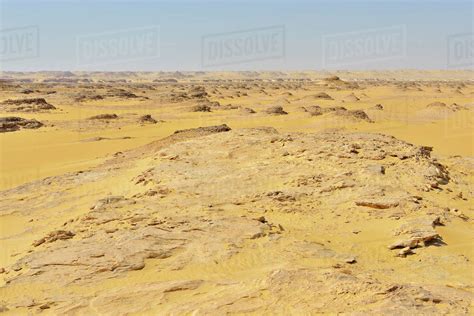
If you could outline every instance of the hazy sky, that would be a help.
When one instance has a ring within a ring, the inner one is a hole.
[[[283,70],[320,69],[395,69],[404,68],[439,69],[472,68],[473,44],[473,2],[452,0],[438,1],[291,1],[190,1],[104,1],[82,1],[0,0],[0,66],[2,70],[34,71],[41,70],[143,70],[148,71],[169,70]]]

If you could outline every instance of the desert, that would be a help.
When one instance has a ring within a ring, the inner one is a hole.
[[[311,71],[53,72],[2,72],[0,84],[0,200],[0,310],[5,314],[104,315],[341,314],[461,315],[473,313],[474,159],[474,83],[472,70],[383,70],[379,71]]]

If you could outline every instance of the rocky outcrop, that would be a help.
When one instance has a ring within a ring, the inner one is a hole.
[[[332,113],[337,116],[345,117],[351,119],[369,122],[373,122],[367,114],[362,110],[349,110],[344,107],[340,106],[332,107],[323,107],[316,105],[313,106],[303,107],[303,111],[307,112],[312,116],[319,116],[328,113]]]
[[[11,132],[19,130],[23,128],[26,129],[36,129],[42,127],[43,125],[42,123],[34,119],[26,119],[18,117],[1,117],[0,120],[0,133]]]
[[[148,115],[144,115],[140,117],[139,117],[138,121],[142,124],[155,124],[159,122],[153,118],[150,114],[146,114]]]
[[[117,114],[100,114],[98,115],[97,115],[89,117],[89,120],[114,120],[119,118]]]
[[[471,310],[470,281],[452,273],[452,266],[470,276],[471,262],[442,241],[446,229],[459,222],[469,231],[469,221],[458,217],[459,212],[444,209],[455,198],[456,207],[465,211],[472,195],[465,177],[471,173],[471,160],[452,157],[449,161],[433,158],[431,148],[411,144],[388,135],[334,130],[316,133],[279,132],[271,127],[232,129],[224,124],[182,130],[144,146],[118,152],[99,165],[86,170],[48,178],[0,193],[2,214],[26,218],[20,238],[29,238],[27,247],[19,248],[1,274],[5,281],[3,307],[14,312],[39,312],[46,309],[55,314],[119,313],[128,314],[191,314],[197,311],[204,314],[249,313],[259,314],[284,312],[302,314],[312,313],[409,314],[468,314]],[[41,291],[26,291],[32,284],[41,287]],[[31,239],[31,227],[41,234]],[[39,224],[48,222],[54,229]]]
[[[191,112],[211,112],[211,107],[207,104],[199,104],[192,107],[191,108]]]
[[[284,115],[289,114],[285,111],[284,111],[282,106],[271,106],[267,108],[266,111],[267,114],[276,115]]]
[[[389,249],[403,248],[403,251],[398,254],[401,256],[405,256],[412,253],[411,249],[419,247],[427,246],[431,244],[443,244],[442,237],[435,231],[435,226],[441,225],[440,217],[430,218],[423,217],[411,220],[401,226],[394,234],[401,238],[389,246]]]
[[[210,133],[208,134],[217,133],[226,132],[231,130],[231,128],[225,124],[220,125],[204,127],[201,127],[192,129],[178,130],[174,132],[174,134],[189,133],[196,133],[201,134],[206,133],[204,134]]]
[[[43,98],[33,98],[31,99],[11,99],[4,101],[0,103],[0,110],[8,112],[39,112],[53,110],[57,108],[50,104]]]

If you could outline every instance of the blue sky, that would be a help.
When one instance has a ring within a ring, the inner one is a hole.
[[[0,0],[0,66],[2,70],[34,71],[43,70],[129,70],[133,71],[222,70],[385,69],[441,69],[472,66],[472,60],[450,60],[448,54],[453,36],[461,49],[466,48],[468,57],[472,55],[473,2],[452,0],[438,1],[300,1],[257,1],[151,1],[82,1]],[[115,55],[111,46],[116,41],[128,40],[150,46],[148,50],[137,54],[127,50],[120,56]],[[34,42],[33,54],[18,55],[14,45],[24,38]],[[223,57],[214,51],[219,44],[229,43],[226,52],[231,58]],[[25,35],[22,27],[34,26],[39,32]],[[245,56],[238,55],[238,43],[246,42]],[[255,47],[265,47],[272,40],[272,51],[257,52]],[[202,61],[213,54],[217,57],[210,64]],[[284,27],[279,29],[258,31],[271,26]],[[375,45],[379,48],[375,55],[372,50],[369,45]],[[77,57],[82,54],[88,54],[88,61]],[[86,46],[79,47],[78,40],[84,40]],[[341,54],[333,58],[334,51]],[[204,43],[203,37],[211,40]],[[106,52],[97,49],[106,47]],[[102,54],[100,59],[93,55]],[[218,38],[212,34],[222,34]]]

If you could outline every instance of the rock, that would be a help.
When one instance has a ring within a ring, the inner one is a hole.
[[[11,270],[15,271],[16,272],[20,271],[24,268],[20,265],[22,264],[17,263],[11,266]]]
[[[194,86],[193,89],[192,87],[188,93],[188,94],[190,98],[204,98],[209,95],[208,94],[205,90],[205,88],[201,86]]]
[[[285,115],[289,113],[285,112],[281,106],[271,106],[265,110],[267,114],[278,115]]]
[[[435,231],[434,227],[441,224],[439,217],[430,218],[426,218],[422,218],[414,219],[400,226],[400,228],[394,233],[397,235],[403,236],[404,238],[397,241],[389,246],[389,249],[404,248],[408,247],[410,249],[428,245],[434,242],[441,242],[442,240],[439,234]]]
[[[328,107],[323,109],[324,113],[333,112],[341,112],[348,111],[345,107],[341,106],[330,106],[332,107]]]
[[[250,114],[252,114],[256,113],[255,110],[254,110],[251,108],[244,108],[243,107],[242,112]]]
[[[324,92],[321,92],[314,95],[314,98],[318,99],[333,100],[333,98],[331,96]]]
[[[74,237],[75,235],[76,234],[70,231],[61,230],[57,230],[50,233],[46,236],[38,240],[34,241],[32,245],[36,247],[44,243],[51,243],[58,240],[66,240]]]
[[[275,200],[280,202],[295,201],[296,201],[296,197],[294,195],[285,193],[281,191],[274,191],[267,193],[267,196],[270,197]]]
[[[455,112],[466,109],[467,108],[463,106],[456,103],[452,103],[451,105],[448,105],[442,102],[432,102],[425,107],[429,109],[440,112],[441,113],[450,113]]]
[[[355,257],[349,257],[345,259],[344,262],[349,264],[353,264],[357,262],[357,261]]]
[[[417,300],[424,302],[430,302],[430,301],[436,304],[442,302],[442,299],[435,297],[430,293],[426,292],[421,292],[414,298]]]
[[[403,257],[405,257],[410,254],[413,254],[413,250],[412,252],[411,247],[407,246],[408,247],[403,248],[398,252],[398,256]]]
[[[19,302],[14,305],[14,307],[26,307],[28,308],[33,307],[38,305],[38,304],[35,300],[30,297],[24,296]]]
[[[38,304],[31,312],[37,312],[42,304],[53,302],[48,314],[86,314],[91,311],[100,314],[149,314],[158,311],[164,314],[191,314],[198,309],[201,314],[278,313],[281,309],[296,313],[363,314],[384,314],[392,312],[404,314],[464,314],[470,311],[470,263],[453,241],[454,252],[419,248],[419,258],[393,259],[402,248],[424,246],[424,242],[441,245],[441,239],[428,240],[428,235],[444,220],[449,229],[470,226],[454,217],[455,212],[443,211],[444,206],[467,209],[472,194],[469,185],[471,160],[461,167],[459,158],[443,157],[453,179],[443,191],[419,193],[421,185],[435,180],[437,173],[431,166],[435,161],[425,149],[387,135],[341,130],[296,133],[266,128],[246,128],[231,130],[226,124],[184,130],[135,149],[121,148],[122,155],[88,167],[83,173],[72,172],[1,191],[3,213],[35,220],[10,237],[29,240],[47,225],[77,234],[71,238],[37,246],[19,245],[17,255],[7,258],[23,269],[14,272],[8,265],[8,279],[1,290],[7,294],[3,303],[13,306],[21,299],[16,293],[30,284],[41,284],[41,291],[29,291]],[[403,247],[393,252],[377,248],[391,228]],[[387,166],[386,175],[376,177],[366,171],[382,172],[381,166]],[[469,201],[451,200],[460,190]],[[384,276],[387,271],[396,275],[396,286],[393,278]],[[289,83],[284,80],[281,89],[287,92]],[[433,298],[427,301],[415,299],[427,296]],[[355,201],[372,207],[356,206]],[[128,286],[117,287],[125,280]],[[99,289],[91,294],[90,287]],[[458,235],[468,237],[463,230]]]
[[[318,116],[327,113],[333,113],[339,116],[343,116],[359,120],[363,120],[369,122],[373,122],[365,112],[361,110],[348,110],[344,107],[339,106],[335,107],[331,107],[323,108],[319,106],[315,105],[316,106],[303,107],[304,111],[309,113],[312,116]]]
[[[380,104],[376,104],[374,107],[374,109],[378,110],[382,110],[385,108]]]
[[[361,100],[353,93],[352,93],[348,95],[344,98],[344,101],[349,102],[355,102]]]
[[[146,97],[140,97],[133,93],[121,88],[113,88],[115,89],[111,89],[104,95],[107,97],[112,97],[119,98],[123,99],[123,98],[127,99],[132,98],[136,98],[149,99]]]
[[[80,141],[83,142],[94,142],[108,140],[117,140],[130,139],[133,137],[127,136],[119,137],[115,138],[111,138],[105,137],[97,136],[95,137],[90,138],[86,139]]]
[[[80,93],[74,97],[74,101],[79,102],[93,101],[97,100],[101,100],[105,98],[104,96],[98,94],[87,92],[82,92]]]
[[[143,124],[148,123],[152,124],[156,124],[157,123],[157,119],[156,121],[151,115],[147,114],[148,115],[144,115],[139,118],[139,122]]]
[[[350,111],[347,111],[348,115],[352,116],[353,117],[358,119],[363,120],[370,122],[372,122],[372,121],[366,113],[362,110],[354,110]]]
[[[221,124],[223,125],[210,126],[206,127],[202,127],[190,129],[180,130],[175,131],[174,134],[189,133],[189,132],[200,133],[217,133],[226,132],[231,130],[231,128],[225,124]]]
[[[47,302],[49,303],[45,303],[39,306],[39,309],[43,310],[48,309],[50,309],[52,304],[53,303]]]
[[[0,109],[9,112],[37,112],[53,110],[57,108],[50,104],[43,98],[33,98],[31,99],[17,99],[15,100],[9,99],[0,103]]]
[[[424,175],[427,180],[432,181],[431,186],[436,189],[439,185],[445,185],[449,183],[450,179],[449,173],[446,167],[443,165],[435,161],[434,161],[429,164],[427,168],[424,169]],[[422,153],[425,154],[427,153]]]
[[[212,220],[212,225],[197,218],[190,218],[186,216],[157,221],[150,226],[148,220],[150,213],[131,213],[119,211],[109,210],[121,221],[127,225],[110,235],[95,227],[103,224],[93,219],[86,221],[78,221],[77,226],[85,228],[96,228],[95,233],[89,235],[85,238],[74,238],[69,241],[67,246],[54,243],[50,246],[38,248],[17,262],[16,266],[26,266],[28,270],[14,277],[10,284],[32,280],[40,282],[51,282],[68,285],[72,283],[81,284],[94,284],[96,281],[118,276],[129,271],[144,269],[147,259],[164,259],[177,255],[176,259],[184,264],[200,259],[211,257],[215,255],[225,257],[233,254],[233,248],[226,249],[221,246],[231,241],[237,245],[242,244],[258,234],[265,235],[271,230],[271,226],[252,219],[235,216]],[[220,242],[215,244],[216,237]],[[207,239],[208,234],[213,239]]]
[[[370,165],[366,167],[366,170],[371,173],[376,174],[385,174],[385,167],[381,165]]]
[[[99,200],[89,209],[94,210],[100,210],[109,207],[119,208],[124,206],[127,205],[132,205],[136,203],[133,199],[128,199],[122,196],[109,196],[107,197]]]
[[[17,131],[18,130],[22,128],[27,129],[36,129],[42,127],[43,125],[42,123],[34,119],[26,119],[18,117],[1,117],[0,120],[0,133]]]
[[[91,120],[103,120],[118,119],[118,115],[114,114],[98,114],[100,115],[96,115],[88,118]]]
[[[323,80],[327,81],[338,81],[341,79],[337,76],[333,75],[333,76],[328,77]]]
[[[451,110],[456,111],[454,112],[461,110],[465,110],[468,108],[465,106],[463,106],[456,103],[452,103],[452,104],[448,106]]]
[[[386,199],[379,199],[375,200],[359,200],[354,203],[358,206],[363,206],[376,209],[386,209],[396,207],[399,205],[399,202],[394,200]]]
[[[191,112],[211,112],[211,107],[209,105],[205,104],[200,104],[196,105],[191,108]]]
[[[327,112],[327,111],[319,106],[315,105],[315,106],[304,107],[303,109],[304,111],[309,113],[312,116],[318,116],[323,114]]]
[[[358,120],[366,121],[372,123],[374,123],[373,122],[366,113],[362,110],[347,110],[344,108],[342,109],[337,109],[333,112],[337,115],[340,116],[342,116]]]

